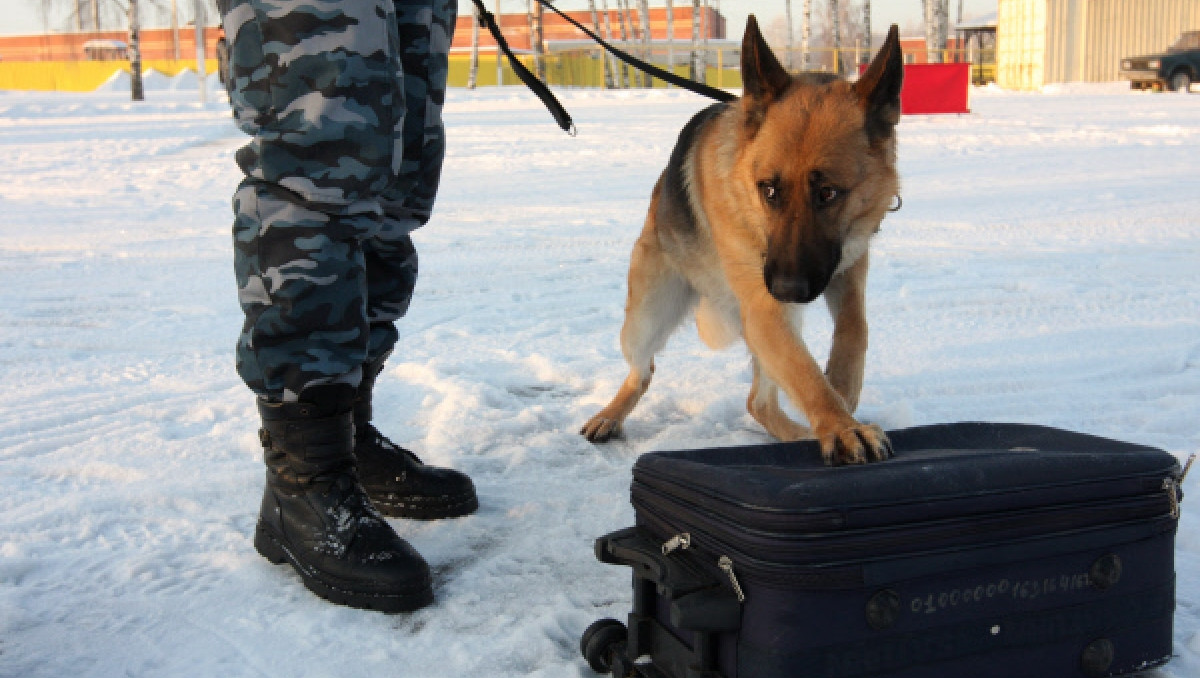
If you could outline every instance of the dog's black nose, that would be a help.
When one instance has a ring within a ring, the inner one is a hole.
[[[798,276],[775,275],[766,277],[767,287],[771,295],[779,301],[791,303],[809,303],[818,295],[813,293],[813,289],[808,280]]]

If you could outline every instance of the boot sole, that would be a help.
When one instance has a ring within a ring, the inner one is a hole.
[[[254,543],[256,550],[272,564],[289,564],[301,578],[306,588],[322,598],[334,603],[360,609],[365,609],[389,613],[410,612],[431,604],[434,600],[432,586],[428,580],[401,591],[383,593],[354,591],[342,582],[331,583],[321,576],[320,572],[304,564],[294,554],[261,520],[257,525]]]
[[[385,493],[373,494],[368,491],[371,502],[380,513],[388,517],[424,520],[432,520],[461,517],[471,514],[479,508],[478,498],[475,494],[455,496],[433,497],[396,497]]]

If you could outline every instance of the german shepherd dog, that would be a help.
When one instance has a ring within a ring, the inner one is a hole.
[[[748,21],[740,60],[745,94],[737,100],[713,105],[697,114],[683,129],[668,164],[654,188],[644,228],[632,252],[621,346],[631,370],[613,400],[580,430],[589,441],[602,442],[615,435],[650,383],[656,354],[692,308],[703,341],[718,349],[742,336],[752,356],[753,381],[746,406],[752,416],[773,436],[782,440],[817,438],[825,464],[836,465],[882,460],[891,456],[891,445],[880,426],[859,423],[853,416],[862,387],[867,337],[864,297],[868,266],[867,246],[898,192],[895,127],[899,119],[903,63],[896,25],[864,74],[853,84],[825,74],[789,75],[770,50],[752,15]],[[799,325],[804,308],[823,294],[835,325],[830,356],[824,374],[803,342]],[[794,422],[780,407],[779,389],[805,413],[809,426]]]

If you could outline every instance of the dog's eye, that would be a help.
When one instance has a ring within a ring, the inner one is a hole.
[[[758,181],[758,187],[765,201],[772,205],[777,204],[780,196],[780,192],[777,184],[772,181]]]
[[[826,185],[818,188],[817,195],[817,201],[819,205],[827,205],[837,199],[841,192],[835,187]]]

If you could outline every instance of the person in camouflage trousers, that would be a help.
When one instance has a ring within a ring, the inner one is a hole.
[[[253,139],[235,155],[245,177],[233,196],[235,272],[245,323],[237,344],[237,370],[257,398],[267,470],[266,486],[255,537],[257,551],[274,563],[290,563],[310,590],[337,603],[386,611],[414,610],[433,601],[429,566],[381,517],[439,518],[465,515],[479,506],[472,483],[464,474],[423,464],[414,454],[390,442],[371,424],[374,381],[397,342],[395,323],[408,309],[417,276],[417,255],[409,233],[428,222],[437,192],[445,149],[442,119],[450,47],[457,10],[456,0],[221,0],[222,20],[230,46],[229,73],[230,99],[237,125]]]

